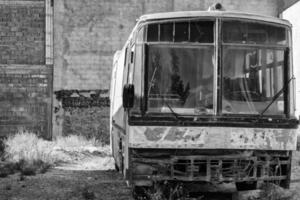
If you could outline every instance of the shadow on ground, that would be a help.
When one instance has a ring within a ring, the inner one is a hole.
[[[35,176],[22,176],[18,174],[11,175],[5,178],[0,178],[0,199],[4,200],[70,200],[131,200],[131,190],[127,187],[120,174],[114,171],[82,171],[76,170],[76,171],[56,169],[52,169],[44,174],[39,174]]]

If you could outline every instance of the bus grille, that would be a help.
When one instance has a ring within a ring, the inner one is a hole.
[[[163,159],[137,158],[132,161],[137,165],[140,163],[151,165],[152,169],[152,174],[147,174],[147,179],[158,180],[170,180],[193,181],[218,182],[232,182],[255,181],[261,180],[264,181],[279,181],[288,179],[290,168],[290,156],[274,155],[270,156],[269,154],[265,154],[265,155],[245,157],[245,156],[224,155],[220,156],[203,156],[199,155],[191,156],[173,156],[168,159]]]

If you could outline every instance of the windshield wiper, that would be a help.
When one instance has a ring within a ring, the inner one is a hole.
[[[156,66],[151,77],[151,79],[149,83],[148,97],[149,97],[152,87],[154,83],[156,72],[158,67]]]
[[[166,102],[162,96],[161,97],[163,101],[163,104],[166,104],[169,109],[171,112],[175,117],[178,121],[182,121],[181,120],[178,113],[177,114],[169,104],[167,101]]]
[[[283,86],[281,90],[276,93],[273,97],[272,100],[260,114],[258,118],[259,120],[269,108],[279,97],[284,91],[286,91],[290,83],[293,79],[294,79],[296,78],[294,76],[290,78],[287,83]]]
[[[181,120],[178,113],[177,114],[169,104],[167,101],[166,102],[164,98],[159,92],[159,97],[162,99],[163,103],[163,105],[167,105],[167,106],[175,118],[179,121],[181,121]],[[155,77],[158,67],[159,66],[156,66],[152,74],[151,79],[149,83],[148,98],[149,98],[152,87],[154,83]]]

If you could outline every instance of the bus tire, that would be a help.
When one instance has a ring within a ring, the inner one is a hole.
[[[243,182],[236,182],[236,187],[237,191],[240,191],[253,190],[257,189],[257,181],[251,181],[253,182],[247,181]]]
[[[119,167],[115,161],[115,165],[114,163],[115,167],[115,171],[119,172],[120,171]]]

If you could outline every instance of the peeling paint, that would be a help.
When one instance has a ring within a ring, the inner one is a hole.
[[[278,129],[256,128],[244,128],[222,127],[165,127],[159,126],[155,127],[151,126],[148,127],[134,126],[129,127],[129,146],[139,148],[191,148],[214,149],[250,149],[273,150],[296,150],[296,142],[297,136],[296,129]]]
[[[163,138],[166,140],[173,141],[180,140],[182,139],[184,135],[186,130],[182,129],[183,130],[179,129],[178,129],[174,127],[172,127],[169,131],[167,135]]]
[[[284,150],[285,149],[287,148],[287,144],[290,143],[292,143],[294,139],[289,135],[285,134],[283,131],[279,133],[275,136],[276,141],[280,143],[284,146]]]
[[[145,132],[145,137],[146,135],[147,140],[152,141],[157,141],[161,139],[163,135],[162,135],[166,129],[167,128],[157,127],[151,130],[150,128],[147,128]]]

